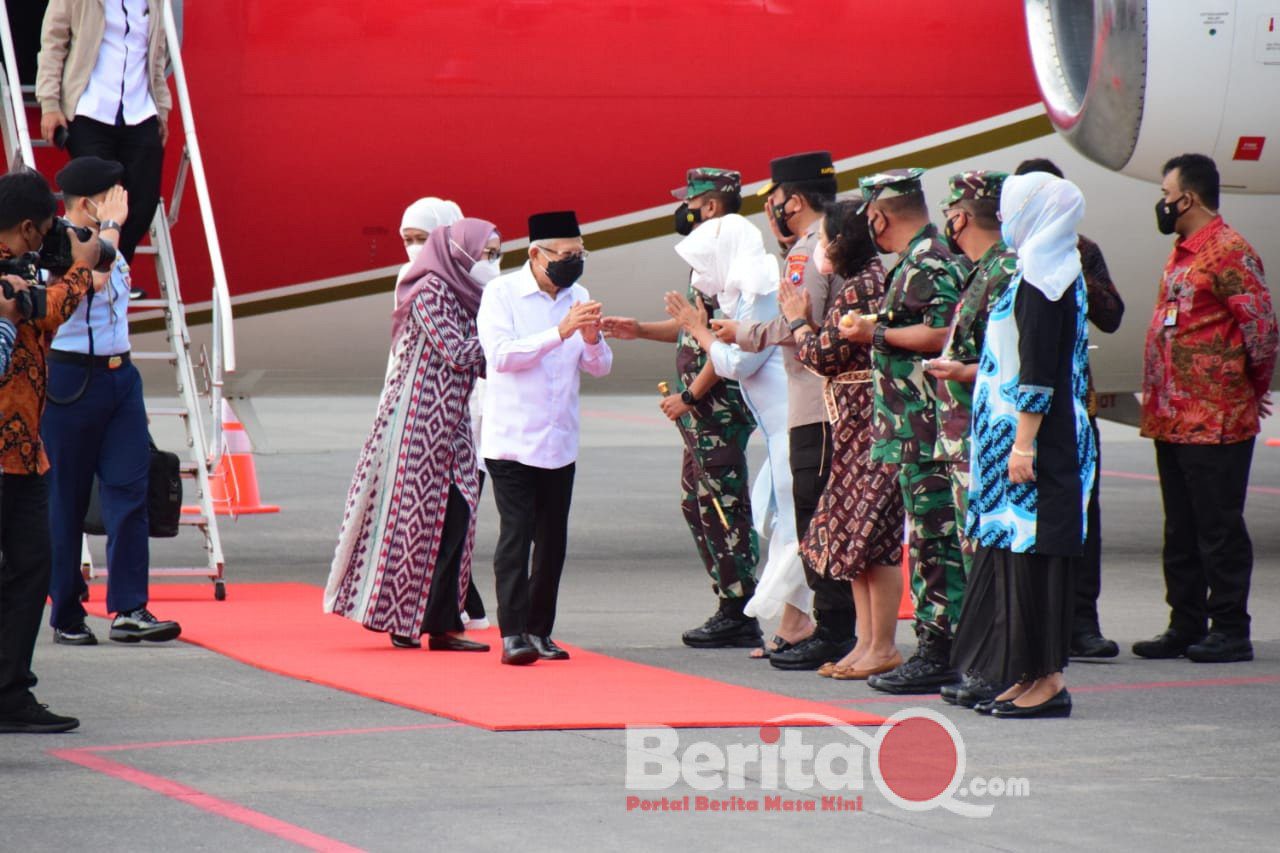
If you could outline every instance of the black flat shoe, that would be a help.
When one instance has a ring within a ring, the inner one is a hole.
[[[531,664],[540,659],[539,651],[532,645],[528,641],[524,635],[514,635],[502,638],[503,648],[501,659],[502,664],[521,666]]]
[[[552,640],[550,636],[540,637],[533,635],[528,635],[528,643],[537,651],[540,658],[546,660],[568,660],[569,656],[568,652],[561,648]]]
[[[1109,659],[1117,657],[1119,653],[1119,648],[1118,644],[1096,633],[1074,636],[1070,644],[1069,656],[1075,658]]]
[[[980,714],[987,715],[991,715],[996,704],[998,704],[995,698],[991,698],[974,704],[973,710]]]
[[[421,648],[421,644],[420,640],[404,635],[393,634],[390,637],[391,644],[397,648],[412,649],[417,649]]]
[[[1037,705],[1031,706],[1019,706],[1012,700],[995,704],[991,712],[992,716],[1000,718],[1031,718],[1035,717],[1050,718],[1065,718],[1071,715],[1072,701],[1069,693],[1065,687],[1049,699]]]
[[[1187,658],[1196,663],[1218,663],[1252,661],[1254,656],[1251,641],[1246,637],[1230,637],[1218,632],[1212,632],[1201,642],[1188,646],[1185,652]]]
[[[491,650],[489,645],[446,634],[441,635],[431,635],[428,639],[428,649],[434,651],[484,652]]]
[[[784,670],[817,670],[822,664],[842,659],[853,647],[853,641],[838,642],[824,636],[816,630],[811,636],[789,648],[771,653],[769,660],[773,667]]]
[[[1137,656],[1149,659],[1171,659],[1183,656],[1190,646],[1200,643],[1204,638],[1199,635],[1186,635],[1171,628],[1151,640],[1140,641],[1133,644],[1132,651]]]

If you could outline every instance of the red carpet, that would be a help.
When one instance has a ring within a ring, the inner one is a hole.
[[[229,584],[227,601],[214,602],[210,584],[151,585],[151,597],[158,616],[181,621],[184,640],[258,668],[493,730],[568,729],[607,729],[649,724],[683,727],[757,726],[785,714],[811,714],[859,725],[879,725],[884,718],[858,711],[738,686],[589,652],[564,644],[573,656],[568,662],[540,662],[524,667],[500,666],[497,629],[467,634],[493,646],[489,654],[394,650],[386,637],[343,618],[321,613],[322,590],[301,584]],[[105,593],[99,584],[87,606],[92,614],[103,616]],[[746,651],[729,665],[767,667],[767,663],[747,661]],[[780,680],[814,678],[810,672],[779,676]]]

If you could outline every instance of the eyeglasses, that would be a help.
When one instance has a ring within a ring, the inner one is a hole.
[[[567,260],[581,260],[585,261],[588,257],[590,253],[585,249],[578,252],[563,252],[541,246],[535,246],[542,252],[555,256],[562,256]]]

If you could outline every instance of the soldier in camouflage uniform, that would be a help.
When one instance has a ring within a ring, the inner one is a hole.
[[[881,252],[896,252],[900,259],[888,274],[884,304],[877,318],[853,317],[843,334],[851,340],[872,343],[875,390],[872,460],[897,466],[908,520],[911,579],[919,646],[915,655],[895,670],[868,678],[868,685],[892,693],[930,692],[958,680],[949,663],[952,625],[957,621],[964,582],[964,572],[948,469],[934,459],[938,428],[934,381],[923,372],[922,357],[937,355],[945,342],[961,286],[971,267],[967,259],[954,256],[929,218],[920,179],[922,169],[903,169],[862,178],[861,188],[873,242]]]
[[[764,640],[757,620],[742,611],[755,589],[755,572],[759,557],[758,538],[753,526],[746,449],[755,424],[737,382],[720,379],[699,344],[673,320],[640,323],[631,318],[608,317],[602,322],[607,333],[616,338],[645,339],[676,343],[677,389],[661,401],[662,410],[692,442],[693,452],[686,446],[682,457],[681,509],[720,604],[715,613],[702,625],[683,633],[683,643],[696,648],[759,647]],[[683,201],[675,215],[676,231],[686,235],[703,222],[740,210],[740,173],[721,169],[699,168],[687,172],[687,185],[672,193]],[[691,281],[686,296],[695,306],[700,298],[711,316],[719,316],[717,302],[694,288]],[[723,523],[713,500],[718,502],[728,524]]]
[[[948,196],[941,205],[946,222],[943,235],[953,252],[966,257],[975,264],[963,285],[949,340],[940,358],[930,362],[929,372],[936,381],[938,429],[934,458],[948,466],[964,562],[964,579],[969,578],[974,544],[963,534],[968,501],[970,437],[973,385],[977,375],[977,360],[982,351],[990,306],[995,304],[1014,276],[1017,255],[1002,242],[997,214],[1005,172],[971,171],[952,176]],[[970,706],[999,694],[1005,686],[989,684],[979,676],[966,674],[961,684],[944,685],[940,690],[945,701]],[[957,605],[963,601],[963,589],[957,594]]]

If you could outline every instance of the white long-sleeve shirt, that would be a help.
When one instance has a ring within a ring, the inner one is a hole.
[[[150,92],[148,68],[150,9],[146,0],[103,0],[105,23],[100,50],[88,84],[76,105],[76,114],[110,125],[115,123],[118,111],[122,110],[125,123],[131,127],[157,114],[157,108]]]
[[[610,373],[613,355],[602,336],[596,344],[587,344],[578,331],[563,341],[557,328],[575,302],[589,302],[588,290],[577,284],[559,291],[554,298],[540,289],[528,262],[521,268],[494,279],[485,288],[477,318],[478,333],[486,358],[487,377],[481,432],[481,452],[484,459],[513,460],[532,467],[559,469],[575,461],[578,453],[580,371],[599,377]]]

